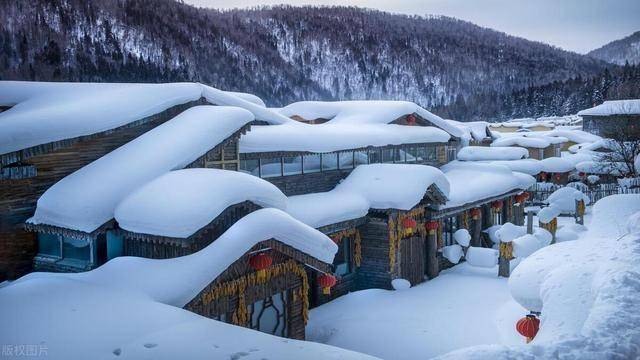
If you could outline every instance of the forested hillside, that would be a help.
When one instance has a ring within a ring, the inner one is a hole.
[[[638,31],[629,36],[612,42],[602,47],[589,52],[588,55],[614,64],[623,65],[626,63],[635,64],[640,64],[640,31]]]

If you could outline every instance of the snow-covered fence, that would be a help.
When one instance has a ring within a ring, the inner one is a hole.
[[[623,179],[617,183],[607,183],[588,186],[582,183],[569,183],[567,186],[576,188],[588,196],[591,204],[592,204],[605,197],[618,194],[640,194],[640,179],[637,178],[633,179]],[[529,188],[530,196],[527,205],[540,205],[555,191],[563,187],[564,186],[550,183],[536,183]]]

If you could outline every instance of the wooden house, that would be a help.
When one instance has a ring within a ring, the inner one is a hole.
[[[623,135],[629,140],[636,140],[640,139],[640,99],[606,101],[602,104],[578,112],[578,115],[582,117],[583,121],[582,125],[584,131],[606,138],[619,138]]]

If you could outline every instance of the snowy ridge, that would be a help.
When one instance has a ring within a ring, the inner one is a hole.
[[[164,111],[171,107],[204,98],[213,104],[237,106],[251,111],[257,120],[263,120],[273,124],[281,124],[293,121],[260,105],[264,103],[254,95],[222,91],[205,85],[194,83],[141,84],[133,83],[65,83],[14,81],[0,81],[0,106],[14,106],[10,109],[0,113],[0,155],[46,143],[93,134],[113,129]]]
[[[83,273],[32,273],[0,289],[0,316],[12,325],[0,328],[0,338],[11,344],[47,344],[49,358],[57,359],[83,359],[144,358],[165,359],[186,358],[193,359],[234,358],[246,353],[258,358],[298,359],[302,358],[323,359],[364,359],[368,356],[320,344],[279,338],[205,318],[181,308],[230,265],[258,242],[273,238],[330,263],[338,247],[325,235],[299,222],[277,209],[261,209],[241,219],[218,239],[203,250],[191,255],[172,259],[158,260],[129,257],[118,257],[98,269]]]
[[[287,206],[287,198],[276,186],[260,178],[242,172],[214,169],[197,169],[173,170],[144,185],[126,197],[115,210],[115,218],[121,228],[132,232],[179,238],[187,238],[211,222],[229,206],[246,201],[250,201],[262,207],[272,207],[285,210]]]
[[[240,108],[209,106],[196,106],[185,111],[172,119],[67,176],[52,186],[39,198],[34,216],[27,221],[34,224],[47,224],[87,232],[91,232],[113,218],[115,208],[122,199],[140,186],[169,171],[179,169],[191,163],[254,119],[253,115],[248,111]]]
[[[640,114],[640,99],[632,99],[628,100],[623,100],[605,101],[604,103],[594,107],[580,111],[577,115],[600,116],[623,115],[635,115]]]

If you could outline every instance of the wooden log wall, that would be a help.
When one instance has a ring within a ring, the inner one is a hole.
[[[28,165],[33,165],[37,170],[37,176],[30,178],[22,179],[0,180],[0,281],[8,279],[14,279],[32,270],[32,261],[37,251],[37,244],[35,234],[26,231],[22,228],[23,222],[34,214],[37,199],[52,185],[67,175],[172,118],[193,105],[202,103],[198,101],[173,107],[161,113],[149,117],[143,121],[139,121],[140,125],[133,127],[126,127],[100,135],[91,136],[84,140],[69,143],[70,145],[51,152],[34,155],[22,162]]]
[[[372,218],[368,223],[361,227],[362,245],[362,262],[357,275],[357,283],[359,289],[379,288],[386,289],[391,289],[391,280],[396,277],[394,272],[390,269],[389,252],[389,233],[387,221],[377,218]]]

